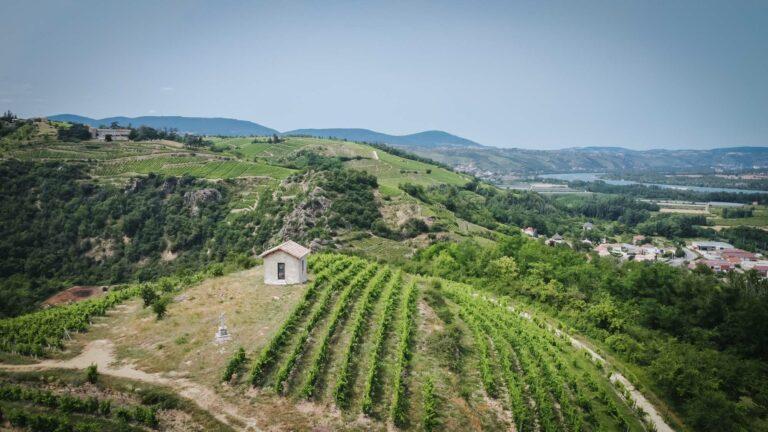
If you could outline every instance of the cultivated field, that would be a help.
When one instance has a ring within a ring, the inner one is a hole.
[[[297,403],[305,401],[337,407],[348,422],[355,422],[361,414],[401,428],[431,430],[439,424],[447,430],[504,429],[531,430],[643,430],[635,415],[621,400],[599,367],[540,323],[522,317],[504,304],[478,295],[472,288],[445,281],[420,279],[359,259],[327,254],[316,259],[313,266],[317,276],[294,309],[265,346],[255,350],[248,360],[234,356],[224,378],[243,386],[256,385],[265,394],[281,395]]]
[[[100,176],[113,176],[157,173],[176,176],[187,175],[212,179],[223,178],[232,178],[254,176],[264,176],[279,179],[285,178],[295,171],[287,168],[267,164],[215,158],[192,156],[164,156],[160,157],[135,159],[123,159],[116,161],[105,162],[97,165],[93,172]]]
[[[317,255],[312,258],[313,279],[307,285],[281,286],[263,285],[261,267],[199,282],[201,275],[169,282],[179,290],[164,319],[160,320],[136,298],[139,288],[130,287],[119,294],[60,308],[64,314],[39,313],[0,322],[6,330],[20,324],[36,331],[4,341],[3,350],[17,351],[17,343],[35,343],[35,334],[58,335],[49,325],[88,332],[69,334],[63,344],[45,345],[40,354],[66,359],[6,367],[15,370],[40,370],[57,367],[78,368],[94,362],[108,374],[164,385],[194,400],[218,419],[239,430],[250,424],[262,429],[297,430],[325,427],[334,430],[385,430],[392,427],[409,430],[524,430],[643,430],[638,415],[618,395],[624,391],[613,386],[607,378],[610,372],[541,321],[513,310],[510,305],[479,293],[469,286],[438,279],[422,279],[363,259],[338,255]],[[224,313],[233,340],[220,346],[213,339],[220,313]],[[94,313],[91,303],[105,305]]]

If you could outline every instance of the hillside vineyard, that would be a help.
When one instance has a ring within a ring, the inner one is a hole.
[[[312,256],[311,267],[316,276],[293,311],[262,348],[255,352],[248,371],[244,368],[223,375],[225,380],[245,383],[291,398],[334,404],[348,414],[363,413],[402,427],[417,424],[428,425],[435,400],[429,396],[433,391],[444,396],[438,403],[449,403],[447,395],[455,391],[447,386],[448,379],[435,380],[433,374],[448,373],[458,380],[473,383],[470,392],[483,392],[497,401],[518,430],[643,430],[635,414],[608,380],[603,368],[570,344],[564,334],[555,332],[543,321],[517,311],[510,303],[486,296],[470,286],[435,278],[422,278],[354,257],[330,254]],[[429,303],[439,305],[440,325],[456,324],[465,330],[471,344],[466,353],[458,353],[479,368],[458,367],[451,370],[414,370],[414,365],[432,356],[417,344],[424,336],[423,314],[416,309],[425,289],[439,297]],[[236,353],[231,364],[241,364],[241,354]]]

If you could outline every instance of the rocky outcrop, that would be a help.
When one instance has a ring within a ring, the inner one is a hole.
[[[190,207],[192,216],[195,216],[199,214],[201,204],[209,202],[218,202],[221,198],[221,193],[216,189],[208,188],[187,192],[184,195],[184,202],[186,206]]]
[[[160,191],[163,195],[167,195],[173,193],[178,182],[178,179],[175,177],[169,177],[164,180],[160,187]]]
[[[283,219],[283,226],[277,235],[280,240],[295,239],[305,239],[307,231],[316,226],[323,223],[332,203],[325,195],[325,191],[319,187],[315,187],[307,196],[305,200],[295,206],[293,210]]]

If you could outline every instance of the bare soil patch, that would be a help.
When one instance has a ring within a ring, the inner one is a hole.
[[[46,307],[77,302],[101,295],[109,288],[105,286],[74,286],[52,296],[43,302],[42,305]]]

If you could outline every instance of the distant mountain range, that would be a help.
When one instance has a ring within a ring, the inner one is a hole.
[[[402,146],[422,146],[427,148],[444,147],[483,147],[476,142],[441,131],[427,131],[401,136],[387,134],[365,129],[344,128],[330,129],[299,129],[281,133],[274,129],[249,121],[224,118],[211,118],[168,116],[116,117],[97,119],[71,114],[60,114],[47,117],[51,120],[80,123],[96,127],[102,125],[109,125],[114,122],[124,126],[131,125],[135,127],[142,125],[161,129],[175,129],[182,133],[188,133],[202,135],[243,136],[256,135],[303,135],[387,144]]]
[[[131,125],[135,127],[144,126],[161,129],[175,129],[182,133],[203,135],[242,136],[253,135],[267,135],[278,134],[278,131],[253,122],[226,118],[214,118],[167,116],[119,117],[113,117],[97,119],[70,114],[61,114],[47,117],[51,120],[79,123],[96,127],[102,125],[109,125],[114,122],[122,126]]]
[[[441,147],[459,147],[482,148],[483,146],[475,142],[468,139],[453,135],[443,131],[427,131],[401,136],[387,134],[365,129],[335,128],[337,129],[299,129],[286,132],[283,135],[306,135],[327,138],[334,138],[373,143],[381,143],[393,145],[411,147],[409,146],[430,148]]]

